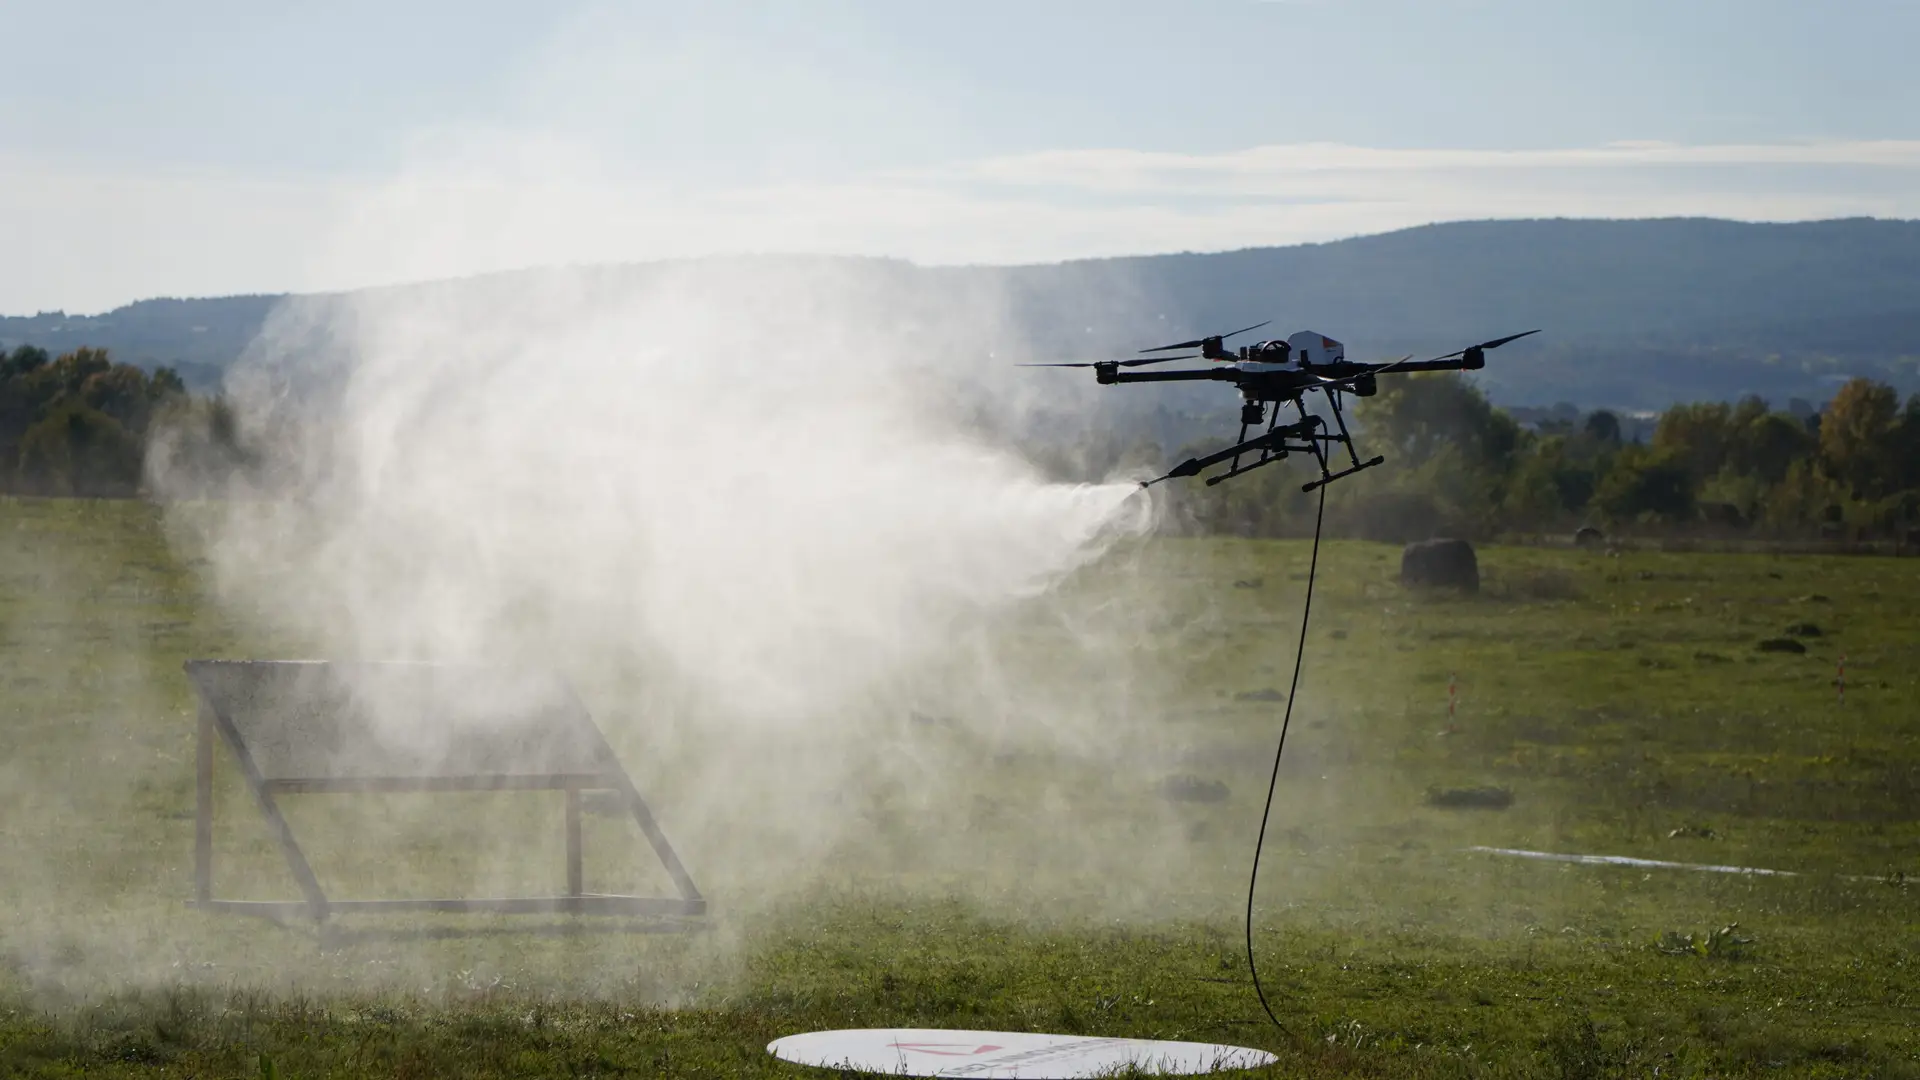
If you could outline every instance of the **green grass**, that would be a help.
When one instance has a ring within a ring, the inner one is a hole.
[[[742,747],[737,778],[697,772],[691,722],[631,723],[615,675],[578,673],[593,706],[716,906],[699,928],[474,917],[345,920],[335,936],[189,912],[194,705],[178,664],[190,656],[304,656],[307,648],[209,600],[206,563],[169,547],[156,511],[140,503],[2,500],[0,517],[0,1076],[800,1076],[762,1050],[779,1035],[823,1027],[909,1025],[1063,1031],[1226,1041],[1274,1050],[1287,1076],[1920,1076],[1920,894],[1903,880],[1920,864],[1920,560],[1486,548],[1480,596],[1412,595],[1395,584],[1396,549],[1343,541],[1324,551],[1307,664],[1262,876],[1256,931],[1262,972],[1285,1031],[1266,1024],[1247,979],[1238,917],[1280,706],[1239,695],[1287,686],[1307,551],[1295,542],[1163,540],[1122,552],[968,644],[977,660],[921,672],[955,707],[935,723],[860,726],[853,737],[897,765],[882,783],[817,795],[836,827],[822,840],[768,784],[819,731]],[[302,800],[289,811],[337,896],[428,889],[481,880],[503,889],[552,888],[557,806],[532,796]],[[218,868],[226,895],[296,895],[223,760]],[[1535,863],[1465,852],[1472,844],[1792,869],[1792,879]],[[614,820],[589,817],[590,887],[661,885]],[[956,681],[985,665],[1021,687],[1035,716],[1002,728]],[[1445,810],[1426,805],[1430,787],[1508,788],[1508,810]],[[1735,923],[1751,944],[1710,955],[1659,946]],[[1224,801],[1167,802],[1159,785],[1181,775],[1227,789]],[[1810,621],[1804,655],[1759,652],[1757,643]],[[1849,691],[1840,706],[1832,677],[1844,651]],[[1448,677],[1457,677],[1459,713],[1447,726]]]

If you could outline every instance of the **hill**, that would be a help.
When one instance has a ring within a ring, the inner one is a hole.
[[[1272,318],[1282,332],[1309,327],[1343,339],[1358,357],[1437,352],[1518,329],[1546,328],[1522,355],[1487,368],[1482,383],[1500,404],[1656,409],[1673,402],[1760,394],[1774,400],[1823,401],[1846,377],[1868,374],[1908,392],[1920,389],[1920,221],[1852,219],[1790,224],[1755,224],[1706,219],[1481,221],[1441,224],[1322,244],[1078,261],[1038,266],[921,268],[904,263],[883,264],[917,289],[994,286],[1008,289],[1024,331],[1038,346],[1085,352],[1094,330],[1102,347],[1128,349],[1180,336]],[[58,351],[87,343],[144,366],[174,365],[192,385],[207,386],[242,353],[280,297],[145,300],[93,317],[55,313],[0,318],[0,348],[27,342]],[[488,288],[511,287],[513,274],[489,275]],[[617,276],[648,272],[646,265],[602,269]]]

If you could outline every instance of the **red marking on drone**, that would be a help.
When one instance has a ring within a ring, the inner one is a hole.
[[[965,1047],[975,1045],[966,1043],[914,1043],[908,1044],[894,1043],[889,1045],[897,1049],[946,1056],[974,1056],[999,1050],[1004,1048],[993,1044],[980,1044],[969,1050],[941,1049],[936,1048]]]

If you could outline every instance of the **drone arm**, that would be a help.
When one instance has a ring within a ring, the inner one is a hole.
[[[1234,381],[1239,375],[1238,369],[1228,368],[1176,370],[1172,371],[1140,372],[1120,371],[1118,367],[1103,364],[1096,366],[1096,380],[1102,384],[1142,382],[1199,381]]]
[[[1383,368],[1391,367],[1394,373],[1404,372],[1472,370],[1484,366],[1484,362],[1470,365],[1466,358],[1455,358],[1453,359],[1421,361],[1396,364],[1384,364],[1374,366],[1376,371]]]
[[[1485,367],[1485,349],[1490,345],[1484,344],[1470,347],[1455,354],[1423,361],[1402,360],[1389,363],[1371,364],[1343,362],[1315,367],[1314,372],[1338,384],[1347,385],[1369,376],[1416,372],[1479,370]],[[1505,343],[1509,338],[1491,344],[1496,346]]]
[[[1472,363],[1465,356],[1422,361],[1407,360],[1383,363],[1362,363],[1344,362],[1336,364],[1315,366],[1312,370],[1315,374],[1345,382],[1369,375],[1394,374],[1407,372],[1472,370],[1485,365]]]

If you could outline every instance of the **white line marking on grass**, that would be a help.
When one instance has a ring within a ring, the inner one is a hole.
[[[1593,865],[1609,865],[1648,868],[1680,869],[1710,872],[1773,876],[1810,876],[1804,872],[1710,864],[1698,864],[1620,856],[1558,853],[1479,846],[1472,846],[1463,850],[1505,856]],[[1895,879],[1897,875],[1836,874],[1832,876],[1841,880],[1869,882],[1884,882]]]
[[[1628,866],[1635,867],[1685,869],[1699,871],[1776,876],[1801,876],[1798,872],[1759,868],[1705,864],[1697,864],[1622,856],[1554,853],[1473,845],[1465,850],[1514,857],[1587,864]]]

